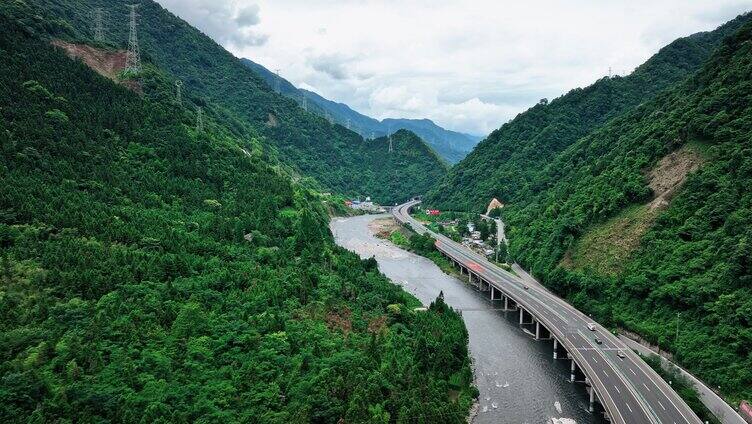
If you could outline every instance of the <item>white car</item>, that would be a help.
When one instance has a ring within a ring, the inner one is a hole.
[[[595,323],[588,323],[587,326],[590,331],[594,331],[596,330],[596,326]]]

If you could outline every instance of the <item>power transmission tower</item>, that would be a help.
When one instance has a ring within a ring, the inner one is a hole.
[[[373,140],[375,139],[375,132],[373,131],[371,131],[371,135],[370,139]]]
[[[130,9],[129,38],[128,45],[128,49],[126,57],[126,61],[125,70],[138,73],[141,69],[141,61],[137,33],[137,25],[136,21],[137,15],[136,10],[139,5],[137,3],[132,5],[127,5]]]
[[[389,146],[388,151],[389,153],[393,152],[393,138],[391,132],[388,137]]]
[[[306,111],[308,110],[307,103],[307,98],[305,95],[301,95],[301,104],[302,108]]]
[[[349,117],[346,121],[346,127],[349,131],[351,128],[351,121]]]
[[[180,79],[175,82],[176,90],[176,104],[181,106],[182,102],[182,89],[183,83]]]
[[[197,107],[197,114],[196,131],[200,133],[202,133],[204,130],[203,116],[203,112],[201,107]]]
[[[279,76],[280,69],[276,69],[275,88],[275,92],[279,94],[281,91],[281,83],[280,74]]]
[[[105,41],[104,32],[104,13],[103,8],[99,7],[92,11],[90,16],[92,24],[92,30],[95,41],[101,43]]]
[[[608,75],[610,79],[612,76],[612,69],[610,66],[608,71],[609,73]]]

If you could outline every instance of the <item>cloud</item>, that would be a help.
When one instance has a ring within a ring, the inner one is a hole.
[[[247,6],[239,9],[235,18],[235,22],[241,27],[247,27],[257,25],[260,21],[259,12],[260,10],[258,5],[254,4]]]
[[[352,59],[346,58],[340,55],[333,54],[331,55],[322,55],[308,58],[308,62],[313,69],[326,75],[335,80],[344,80],[350,77],[346,67],[347,63],[352,61]]]
[[[260,15],[260,7],[256,4],[238,5],[234,2],[219,0],[157,0],[160,4],[178,16],[184,19],[227,48],[240,48],[257,47],[266,44],[269,38],[268,34],[258,32],[253,28],[261,22]]]
[[[752,7],[752,0],[617,0],[606,2],[590,0],[537,0],[530,2],[501,2],[497,0],[477,0],[470,2],[423,0],[371,0],[345,1],[321,0],[157,0],[207,33],[238,57],[246,57],[271,69],[279,69],[286,79],[375,118],[428,118],[449,129],[484,135],[544,98],[553,99],[572,89],[587,86],[608,73],[609,68],[620,75],[637,67],[674,38],[712,29]]]

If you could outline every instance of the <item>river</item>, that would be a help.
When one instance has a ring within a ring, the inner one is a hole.
[[[528,424],[572,424],[605,423],[601,415],[588,413],[588,399],[583,385],[569,383],[569,360],[553,360],[552,341],[536,341],[518,326],[518,313],[500,311],[487,299],[488,293],[482,293],[454,277],[446,275],[431,261],[401,249],[387,241],[376,238],[368,228],[369,222],[389,215],[366,215],[354,217],[333,219],[330,226],[337,243],[365,258],[375,257],[382,273],[427,305],[443,291],[447,304],[463,310],[463,316],[469,335],[469,347],[475,366],[476,384],[480,392],[478,413],[473,422],[477,424],[493,423]]]

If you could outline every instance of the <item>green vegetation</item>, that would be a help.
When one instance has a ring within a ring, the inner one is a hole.
[[[443,256],[441,254],[436,248],[435,243],[435,239],[428,235],[422,235],[413,233],[409,238],[409,244],[405,247],[410,251],[419,255],[427,258],[434,262],[445,274],[457,274],[457,271],[453,267],[449,260]]]
[[[524,202],[534,193],[547,188],[547,179],[540,175],[553,159],[576,141],[617,116],[651,99],[663,90],[683,80],[696,71],[720,44],[722,39],[738,30],[749,17],[744,15],[711,32],[701,33],[679,39],[664,48],[628,76],[604,77],[589,87],[573,89],[565,95],[550,102],[541,102],[492,133],[463,160],[452,168],[447,176],[424,196],[425,204],[442,209],[485,212],[485,208],[494,197],[506,204]]]
[[[192,107],[201,106],[211,119],[224,121],[232,134],[242,139],[243,127],[249,126],[254,129],[265,154],[283,163],[292,174],[301,175],[303,185],[349,196],[371,196],[374,201],[387,204],[402,201],[412,195],[421,194],[446,173],[447,167],[422,141],[403,143],[392,154],[387,154],[388,144],[367,142],[357,134],[340,125],[332,125],[325,118],[304,111],[295,101],[273,91],[255,72],[199,31],[150,0],[139,1],[139,36],[143,59],[169,75],[170,79],[183,81],[184,102]],[[128,10],[120,0],[27,0],[2,3],[0,7],[31,31],[41,36],[93,44],[90,32],[90,12],[96,7],[102,7],[108,16],[107,37],[115,48],[124,48],[127,37],[127,16]],[[157,95],[170,98],[174,90],[170,84]],[[411,165],[405,168],[382,168],[385,157],[390,164]]]
[[[678,369],[673,368],[669,370],[665,369],[661,364],[661,360],[656,354],[643,358],[663,379],[671,384],[673,388],[692,409],[697,412],[699,417],[703,422],[715,424],[721,424],[719,420],[713,415],[711,411],[707,409],[700,399],[698,394],[693,385],[687,378],[682,375]]]
[[[0,5],[0,173],[0,400],[0,422],[200,422],[335,423],[340,422],[463,423],[473,396],[465,330],[461,318],[438,299],[427,312],[412,312],[419,302],[381,276],[373,259],[364,261],[335,245],[326,227],[327,211],[317,194],[293,181],[263,153],[265,137],[212,102],[201,103],[208,110],[206,132],[195,132],[193,107],[178,107],[165,93],[172,81],[153,67],[143,74],[143,97],[100,76],[40,38],[40,30],[71,31],[67,19],[45,20],[34,14],[5,18],[25,6],[21,1]],[[74,2],[53,2],[35,12],[65,14]],[[162,30],[177,37],[186,29],[180,25]],[[212,64],[199,45],[191,55]],[[155,6],[144,2],[143,16],[149,16]]]
[[[271,86],[279,84],[279,91],[286,96],[298,101],[303,97],[307,98],[307,110],[322,116],[330,116],[332,120],[342,125],[349,125],[354,131],[367,136],[372,134],[377,137],[381,137],[400,129],[404,129],[413,132],[421,138],[439,155],[446,161],[453,164],[457,162],[467,155],[482,138],[480,137],[444,129],[428,119],[385,119],[380,121],[356,112],[345,104],[329,100],[311,91],[300,89],[270,70],[248,59],[241,59],[242,63],[252,69]]]
[[[743,22],[741,29],[724,39],[698,72],[640,105],[612,118],[594,129],[585,119],[582,126],[590,128],[589,133],[549,152],[547,143],[535,157],[549,157],[548,164],[532,171],[529,160],[516,160],[533,144],[520,143],[520,152],[503,154],[508,159],[496,168],[520,173],[519,179],[503,177],[515,188],[499,193],[482,193],[472,186],[463,192],[461,184],[449,190],[457,196],[467,195],[461,203],[482,207],[487,195],[511,200],[501,213],[508,227],[511,255],[557,292],[610,327],[622,327],[640,334],[652,343],[671,350],[679,363],[712,386],[718,386],[732,404],[752,395],[752,247],[752,152],[749,143],[752,133],[752,25],[746,15],[721,28],[722,32]],[[651,218],[639,211],[658,194],[649,186],[650,172],[687,144],[702,146],[703,163]],[[513,121],[495,134],[503,138],[516,127],[530,130],[521,140],[536,140],[548,133],[547,127],[526,127]],[[637,233],[626,250],[617,245],[607,252],[586,252],[590,245],[607,246],[616,237]],[[518,117],[523,123],[542,111],[531,111]],[[568,266],[566,252],[574,252],[574,269]],[[610,109],[609,103],[594,103],[590,107]],[[493,176],[477,185],[495,184]],[[471,179],[460,164],[457,173]],[[689,38],[696,42],[713,33]],[[609,258],[599,266],[585,266]],[[677,58],[692,51],[679,50]],[[553,108],[556,102],[535,109]],[[481,168],[494,169],[487,162]]]
[[[565,255],[561,265],[567,268],[579,271],[588,271],[600,275],[617,275],[622,272],[625,265],[630,256],[639,246],[640,240],[658,215],[658,209],[652,210],[647,205],[634,205],[618,213],[618,215],[602,223],[596,224],[575,241],[570,249]]]
[[[704,380],[717,387],[734,402],[752,396],[752,288],[752,266],[749,261],[752,234],[752,153],[748,146],[752,131],[752,85],[748,84],[752,76],[752,23],[728,39],[697,75],[642,106],[614,120],[569,147],[542,172],[540,184],[548,189],[529,195],[527,202],[511,205],[502,212],[509,226],[512,256],[581,308],[593,313],[606,324],[622,326],[673,350],[678,361]],[[592,227],[611,219],[630,207],[646,203],[653,195],[643,170],[654,168],[661,159],[693,139],[707,143],[707,161],[687,181],[643,236],[617,276],[607,277],[587,272],[570,272],[557,266],[566,251]],[[673,337],[678,312],[680,316],[680,338]]]

